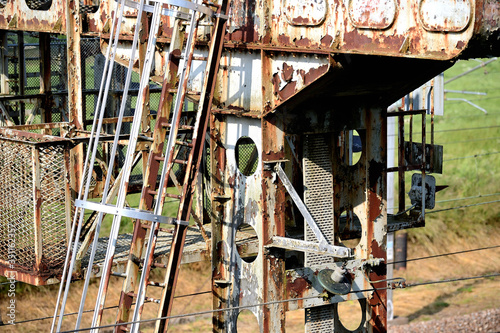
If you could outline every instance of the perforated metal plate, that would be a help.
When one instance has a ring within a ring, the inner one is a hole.
[[[329,135],[306,135],[304,142],[304,157],[303,161],[304,179],[304,202],[315,221],[329,243],[334,245],[334,222],[333,218],[334,214],[333,199],[333,180],[331,154],[328,143]],[[332,332],[334,325],[334,305],[325,306],[310,308],[306,308],[305,312],[306,316],[305,321],[305,332],[309,333],[324,332]],[[305,266],[325,264],[334,262],[333,257],[307,253],[305,255]],[[315,236],[311,229],[306,225],[305,239],[308,241],[317,241]]]

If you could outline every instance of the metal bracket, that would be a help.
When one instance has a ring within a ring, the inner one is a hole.
[[[317,254],[328,255],[340,258],[347,258],[351,256],[351,249],[344,247],[327,244],[323,244],[319,243],[279,236],[273,236],[271,244],[264,246],[267,247],[274,247],[291,250],[297,250],[299,251],[316,253]]]
[[[190,20],[191,16],[191,15],[186,13],[175,10],[164,8],[163,7],[162,14],[164,15],[184,20]],[[124,5],[130,8],[138,10],[140,7],[140,3],[132,0],[124,0]],[[144,4],[143,10],[146,12],[153,13],[154,9],[154,6],[150,5]],[[116,0],[114,1],[118,1],[120,0]]]
[[[216,13],[206,6],[189,1],[183,0],[152,0],[163,4],[171,5],[196,11],[200,12],[207,15],[208,16],[213,17]]]
[[[410,198],[412,205],[414,205],[418,208],[422,209],[423,203],[425,201],[425,209],[434,209],[435,203],[435,191],[436,193],[435,177],[428,175],[425,176],[425,189],[422,184],[423,182],[423,175],[416,173],[412,175],[412,185],[410,190],[408,194]]]
[[[290,181],[281,167],[281,161],[274,161],[270,162],[267,162],[268,166],[275,164],[272,169],[278,176],[307,223],[320,243],[316,243],[274,236],[272,241],[281,247],[288,246],[286,243],[294,242],[296,246],[293,248],[298,250],[297,246],[301,247],[303,250],[307,251],[316,252],[337,257],[343,257],[343,258],[352,256],[351,249],[346,247],[334,246],[330,245],[327,241],[314,219],[311,215]]]
[[[115,215],[154,222],[170,224],[189,225],[189,222],[185,221],[181,221],[173,218],[154,214],[148,211],[147,211],[125,207],[123,208],[118,208],[114,205],[98,203],[76,199],[75,202],[75,206],[81,208]]]

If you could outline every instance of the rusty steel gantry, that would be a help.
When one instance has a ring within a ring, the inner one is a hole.
[[[336,304],[345,300],[359,300],[363,319],[355,331],[386,332],[386,232],[425,225],[426,194],[435,189],[425,174],[440,171],[440,147],[424,135],[416,142],[405,142],[404,117],[421,116],[425,134],[425,115],[433,110],[397,110],[389,113],[386,107],[462,59],[500,55],[500,2],[492,0],[234,0],[221,2],[193,1],[198,6],[212,7],[215,21],[208,19],[196,30],[184,94],[191,105],[206,105],[208,126],[197,132],[202,135],[190,170],[176,169],[182,175],[163,185],[181,187],[175,180],[184,175],[192,182],[182,219],[190,220],[195,178],[197,178],[195,219],[199,226],[181,231],[199,235],[203,246],[184,246],[185,234],[168,254],[147,253],[144,239],[152,227],[137,221],[133,236],[118,238],[123,256],[116,255],[108,272],[101,272],[99,262],[86,268],[87,251],[95,238],[97,219],[95,213],[83,225],[72,278],[116,275],[136,279],[140,265],[137,263],[148,254],[157,267],[166,267],[168,288],[160,303],[167,303],[158,315],[169,315],[181,257],[183,262],[210,259],[212,263],[213,332],[234,332],[241,307],[246,307],[256,316],[261,333],[285,331],[286,311],[306,308],[306,332],[348,331],[340,322]],[[125,179],[120,191],[142,192],[158,183],[148,175],[160,164],[167,126],[153,130],[155,121],[168,115],[177,83],[174,77],[182,57],[175,56],[184,43],[173,37],[183,14],[160,17],[158,32],[151,32],[152,14],[140,16],[140,5],[185,8],[181,0],[119,1],[126,8],[118,25],[114,1],[8,0],[0,3],[0,272],[15,271],[17,280],[39,285],[59,282],[63,276],[64,258],[75,235],[72,223],[80,184],[90,179],[89,198],[103,197],[103,190],[119,178],[120,168],[127,163],[108,166],[113,150],[109,146],[116,124],[133,123],[135,110],[123,102],[129,113],[121,121],[113,101],[120,101],[125,88],[141,105],[140,132],[133,150],[142,161],[138,179]],[[94,135],[91,129],[99,86],[89,82],[96,78],[99,59],[110,44],[113,28],[119,29],[114,61],[148,77],[151,83],[142,91],[114,80],[96,159],[85,176],[85,152]],[[387,117],[397,117],[400,125],[398,167],[387,169]],[[404,171],[419,171],[422,202],[406,212]],[[387,214],[386,172],[399,172],[399,214]],[[134,283],[124,283],[117,323],[127,323],[134,293]],[[12,267],[8,260],[9,225],[21,235],[14,246],[19,260]],[[208,67],[213,39],[221,38],[221,51]],[[130,58],[135,33],[139,36],[137,57]],[[26,68],[30,62],[40,62],[36,73],[30,76]],[[127,147],[132,134],[124,132],[117,142]],[[156,43],[148,58],[147,42],[155,35]],[[104,190],[103,205],[112,200]],[[39,85],[29,90],[34,76]],[[152,60],[145,75],[142,66]],[[166,331],[167,321],[156,328]],[[160,96],[153,107],[152,95]]]

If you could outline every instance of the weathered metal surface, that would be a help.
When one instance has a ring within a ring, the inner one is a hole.
[[[327,0],[321,0],[317,1],[313,0],[282,0],[282,6],[286,9],[285,13],[285,17],[287,21],[290,25],[299,26],[317,26],[323,23],[326,18],[327,10]]]
[[[397,5],[395,0],[379,0],[375,1],[365,0],[349,0],[348,5],[349,17],[352,23],[356,28],[381,30],[389,28],[395,21],[397,13]]]
[[[54,0],[51,7],[46,10],[34,10],[29,8],[26,1],[7,1],[4,7],[0,9],[0,29],[9,30],[30,31],[34,31],[54,33],[65,33],[66,29],[66,22],[65,20],[67,11],[66,6],[66,1],[56,1]]]
[[[268,47],[278,49],[284,47],[298,51],[315,50],[321,52],[359,53],[394,56],[402,56],[432,59],[451,59],[467,48],[469,41],[479,39],[492,41],[491,37],[498,38],[498,2],[491,0],[421,0],[396,2],[392,0],[379,0],[375,1],[359,0],[344,1],[340,0],[327,1],[297,0],[271,0],[261,3],[244,0],[239,0],[231,3],[228,44],[246,44],[245,48],[259,48]],[[66,33],[66,24],[65,20],[67,9],[63,1],[54,1],[49,10],[30,10],[24,2],[9,1],[1,11],[6,14],[0,16],[0,27],[4,29]],[[100,1],[98,10],[94,13],[87,12],[80,14],[85,27],[84,33],[93,34],[106,34],[110,30],[111,16],[115,7],[115,0]],[[134,29],[134,21],[137,14],[137,9],[127,8],[121,30],[122,40],[131,39]],[[166,43],[171,36],[172,17],[165,17],[158,38]],[[478,43],[473,48],[486,50],[491,49],[489,45]],[[207,32],[200,31],[199,36],[200,41],[206,41]]]
[[[263,291],[263,243],[262,207],[261,196],[262,166],[260,162],[262,158],[260,120],[227,116],[219,129],[214,132],[224,133],[221,148],[224,147],[223,159],[217,159],[217,164],[212,166],[212,170],[219,170],[224,180],[222,184],[213,183],[214,189],[219,188],[217,196],[224,195],[229,199],[214,197],[215,207],[223,211],[217,210],[217,215],[225,219],[215,224],[220,234],[214,238],[218,240],[214,245],[214,262],[219,263],[212,273],[217,273],[213,280],[226,280],[228,285],[215,282],[214,286],[216,291],[214,301],[218,308],[222,307],[247,306],[262,302],[264,298]],[[254,173],[248,176],[243,175],[237,165],[236,145],[240,137],[251,137],[258,151],[258,165]],[[250,225],[255,231],[259,242],[257,257],[251,262],[245,261],[238,253],[236,241],[238,227],[243,224]],[[236,331],[236,325],[239,311],[232,311],[216,315],[217,320],[214,324],[214,330],[226,332]],[[248,309],[257,317],[259,327],[263,328],[263,309],[258,307]],[[224,169],[219,168],[224,165]]]
[[[468,0],[421,0],[419,3],[419,18],[425,30],[433,32],[459,32],[464,30],[468,27],[472,17],[473,11],[471,2]]]
[[[285,187],[279,182],[275,182],[273,171],[264,170],[262,174],[262,206],[263,210],[262,223],[262,247],[271,243],[274,236],[284,237],[286,221],[285,194]],[[271,302],[285,299],[286,287],[281,281],[285,281],[285,251],[280,249],[265,250],[261,248],[264,255],[260,258],[263,266],[263,302]],[[285,159],[285,134],[283,130],[284,118],[282,114],[274,114],[263,119],[261,124],[262,146],[262,163]],[[285,332],[285,316],[286,306],[283,302],[263,306],[263,332]],[[268,78],[264,76],[263,86],[269,89]],[[262,104],[265,109],[266,103]]]

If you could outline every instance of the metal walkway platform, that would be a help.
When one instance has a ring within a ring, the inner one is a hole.
[[[188,228],[182,259],[183,264],[207,260],[210,260],[211,253],[198,227],[193,226]],[[125,273],[130,246],[131,246],[132,234],[120,234],[117,240],[112,272],[116,273]],[[172,237],[172,233],[159,231],[155,254],[155,263],[167,264]],[[101,270],[104,264],[104,260],[108,243],[108,237],[103,238],[99,238],[98,248],[96,252],[93,268],[92,277],[99,277],[101,274]],[[236,238],[237,247],[244,246],[247,253],[257,253],[258,249],[258,240],[256,236],[250,233],[242,232],[238,232]],[[88,257],[90,250],[82,260],[82,273],[85,274],[88,266]],[[209,240],[211,236],[211,224],[206,224],[204,228]]]

